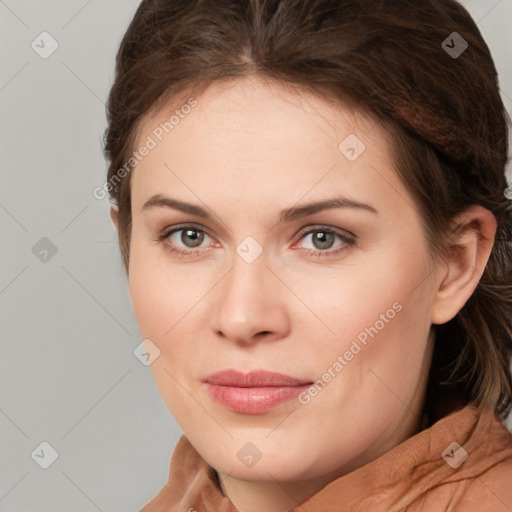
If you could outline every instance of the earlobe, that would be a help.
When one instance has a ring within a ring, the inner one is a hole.
[[[445,260],[445,271],[440,281],[433,304],[431,320],[433,324],[443,324],[454,318],[470,297],[476,288],[487,263],[493,246],[497,225],[494,215],[488,210],[480,206],[472,206],[454,220],[454,225],[458,227],[448,239]]]
[[[118,228],[118,214],[119,210],[118,205],[114,204],[112,204],[110,208],[110,217],[114,226],[117,231]]]

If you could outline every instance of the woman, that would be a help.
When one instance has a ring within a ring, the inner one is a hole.
[[[498,90],[496,71],[488,49],[470,15],[454,0],[337,0],[219,0],[213,1],[143,0],[121,43],[109,102],[105,152],[110,164],[107,184],[134,311],[144,341],[145,355],[166,405],[184,432],[172,456],[168,483],[143,511],[224,511],[257,512],[370,510],[374,511],[511,510],[512,437],[502,423],[511,407],[511,208],[505,176],[508,121]]]

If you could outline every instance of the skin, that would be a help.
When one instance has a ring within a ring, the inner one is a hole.
[[[379,457],[418,431],[432,351],[431,324],[448,322],[459,311],[475,288],[490,252],[496,227],[493,215],[477,205],[456,219],[462,223],[445,260],[435,258],[429,250],[414,199],[396,174],[387,135],[374,120],[344,106],[334,107],[313,95],[253,77],[225,83],[217,82],[196,98],[199,104],[132,170],[132,228],[129,269],[129,294],[142,337],[151,340],[161,352],[150,367],[164,402],[194,447],[219,474],[222,490],[241,512],[285,512],[306,500],[333,480]],[[315,382],[350,348],[352,341],[398,302],[402,308],[307,405],[293,399],[264,414],[252,415],[233,412],[211,399],[200,380],[218,370],[232,368],[245,372],[262,368]],[[378,213],[359,208],[328,209],[291,221],[278,223],[282,209],[339,196],[372,206]],[[208,219],[166,207],[140,208],[156,193],[206,208],[213,216]],[[140,125],[137,147],[183,103],[174,101]],[[153,240],[179,223],[191,223],[206,233],[199,249],[194,247],[194,239],[181,230],[160,243]],[[355,161],[349,161],[337,147],[350,134],[356,134],[367,148]],[[236,253],[236,248],[247,236],[253,237],[264,251],[250,264]],[[327,239],[328,246],[315,244],[311,230],[327,227],[355,240],[352,246],[337,236]],[[261,452],[261,459],[249,469],[236,454],[249,441]],[[165,245],[196,252],[187,255],[171,254]],[[117,211],[112,207],[111,218],[117,227]]]

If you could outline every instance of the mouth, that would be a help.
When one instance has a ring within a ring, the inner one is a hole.
[[[246,374],[230,369],[214,373],[203,379],[206,390],[213,399],[231,411],[246,414],[261,414],[275,408],[284,403],[296,397],[314,383],[309,380],[299,379],[280,373],[258,370]]]

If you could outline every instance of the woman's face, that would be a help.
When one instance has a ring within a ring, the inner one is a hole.
[[[152,361],[151,369],[165,403],[186,435],[205,460],[222,474],[241,480],[326,481],[372,460],[414,433],[418,427],[431,354],[429,334],[436,288],[435,265],[431,260],[416,203],[396,175],[387,138],[378,123],[341,107],[336,108],[315,97],[251,79],[216,84],[189,103],[174,104],[142,123],[136,147],[149,147],[131,175],[133,219],[129,268],[129,288],[134,311]],[[261,373],[243,383],[226,380],[219,384],[207,377],[222,370],[278,372],[298,381],[265,380]],[[157,195],[169,204],[152,200]]]

